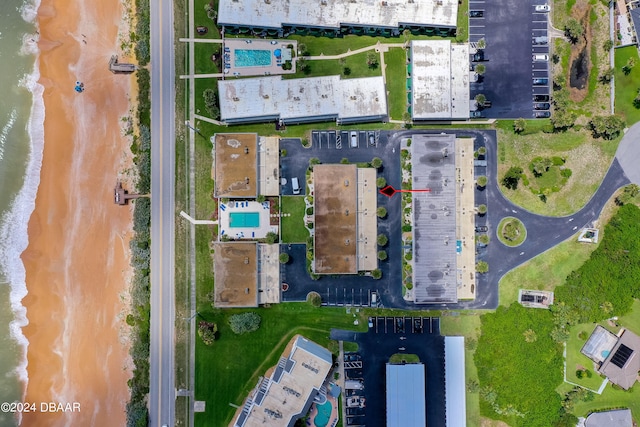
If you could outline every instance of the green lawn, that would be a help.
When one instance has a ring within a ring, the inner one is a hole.
[[[217,11],[218,9],[218,0],[207,1],[209,0],[194,0],[194,24],[197,28],[199,26],[204,26],[208,28],[208,33],[203,36],[198,35],[194,27],[194,33],[197,38],[218,39],[220,38],[220,33],[217,27],[212,20],[208,17],[204,8],[206,4],[213,4],[214,9]]]
[[[481,327],[479,312],[473,312],[469,311],[458,316],[445,316],[441,317],[441,334],[445,336],[465,336],[465,374],[467,383],[474,381],[478,382],[478,375],[476,367],[474,363],[474,355],[477,341],[480,333]],[[480,418],[479,393],[472,393],[467,390],[466,395],[467,417],[467,426],[472,427],[480,427]]]
[[[526,209],[538,214],[553,216],[561,216],[568,215],[581,209],[596,191],[609,167],[620,139],[620,137],[612,141],[594,140],[587,129],[571,130],[555,133],[545,133],[545,124],[534,124],[528,121],[526,130],[521,136],[513,132],[513,121],[505,120],[497,123],[498,145],[498,179],[502,177],[511,166],[521,166],[530,181],[535,183],[528,167],[533,158],[559,156],[566,159],[565,166],[571,170],[573,174],[559,191],[549,194],[545,203],[520,181],[517,190],[509,190],[500,185],[501,192],[510,200]]]
[[[469,33],[469,20],[468,16],[469,4],[468,0],[462,0],[458,5],[457,25],[456,36],[456,42],[467,42]]]
[[[249,310],[214,310],[205,300],[199,299],[199,311],[204,319],[218,323],[219,338],[212,346],[206,347],[199,338],[196,345],[196,376],[195,399],[206,401],[206,412],[196,414],[196,425],[217,427],[227,425],[235,412],[235,408],[229,405],[241,405],[249,392],[257,383],[259,376],[264,375],[267,369],[275,365],[289,339],[298,332],[326,347],[329,342],[328,336],[331,328],[354,328],[354,315],[345,313],[344,309],[334,308],[314,308],[306,303],[291,303],[275,305],[271,307],[250,310],[260,314],[262,318],[260,329],[255,332],[243,335],[236,335],[231,332],[228,323],[228,316]],[[366,319],[359,313],[360,330],[366,329]]]
[[[496,233],[499,240],[507,246],[516,247],[522,244],[526,239],[527,231],[523,223],[515,217],[504,217],[498,225]]]
[[[633,101],[640,89],[640,59],[638,56],[638,52],[635,46],[630,46],[621,48],[615,50],[615,106],[616,112],[624,116],[628,126],[640,121],[640,109],[633,106]],[[631,72],[627,75],[623,73],[622,69],[632,57],[636,62],[636,66],[632,68]]]
[[[404,49],[394,48],[385,53],[386,74],[386,78],[388,97],[388,105],[389,115],[391,119],[399,120],[403,120],[404,114],[407,110],[407,90],[406,86],[407,80],[407,74],[406,53]]]
[[[281,219],[281,238],[283,243],[305,243],[310,234],[304,224],[305,206],[304,196],[282,196],[282,215],[291,214],[291,216],[283,216]]]
[[[221,73],[215,62],[211,59],[213,54],[219,54],[221,49],[221,44],[201,43],[194,43],[195,59],[195,74],[200,74]]]
[[[344,78],[354,78],[380,76],[383,75],[379,64],[376,68],[370,68],[367,64],[367,56],[370,52],[365,52],[350,56],[338,60],[314,60],[306,61],[310,68],[304,73],[299,70],[294,74],[285,74],[282,78],[299,78],[319,76],[340,75]],[[349,68],[350,72],[348,75],[343,73],[345,68]]]
[[[592,361],[580,352],[581,348],[585,344],[586,340],[579,337],[579,333],[585,333],[588,338],[596,326],[592,323],[587,324],[580,324],[571,328],[570,337],[567,343],[566,372],[566,376],[567,380],[592,390],[597,391],[604,380],[595,370]],[[578,366],[588,369],[592,374],[591,379],[585,376],[581,379],[577,378],[576,373]]]

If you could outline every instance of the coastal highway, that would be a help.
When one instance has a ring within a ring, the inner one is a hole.
[[[171,0],[150,1],[151,103],[151,259],[151,298],[149,427],[173,426],[175,415],[174,337],[175,298],[174,293],[174,216],[175,138],[174,45],[173,4]]]

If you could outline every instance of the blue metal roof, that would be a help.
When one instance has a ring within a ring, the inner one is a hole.
[[[387,427],[426,427],[425,371],[424,364],[419,364],[394,365],[390,364],[386,364],[386,377]]]

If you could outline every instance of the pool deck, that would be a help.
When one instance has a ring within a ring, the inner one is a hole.
[[[334,427],[337,423],[339,419],[338,408],[338,403],[336,397],[327,396],[327,400],[332,403],[332,412],[326,427]],[[315,403],[311,407],[307,424],[312,427],[315,427],[314,420],[317,414],[318,414],[318,410]]]
[[[270,207],[269,202],[260,203],[253,201],[236,201],[232,200],[227,203],[219,203],[219,230],[220,236],[226,235],[233,240],[253,240],[266,237],[267,233],[272,231],[278,234],[278,227],[270,224]],[[230,227],[230,213],[247,213],[250,212],[256,212],[260,214],[259,227]]]
[[[234,77],[257,76],[289,74],[294,74],[296,69],[296,61],[292,60],[292,70],[283,70],[281,66],[278,66],[274,53],[276,49],[287,49],[289,45],[293,45],[292,52],[292,57],[297,51],[297,41],[293,40],[252,39],[246,39],[228,38],[224,40],[223,47],[224,54],[228,56],[229,60],[224,62],[229,64],[229,68],[224,68],[224,78]],[[271,65],[267,66],[245,67],[235,67],[235,50],[267,50],[271,52]]]

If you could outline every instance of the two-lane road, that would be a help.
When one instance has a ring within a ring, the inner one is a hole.
[[[164,425],[173,426],[175,410],[174,345],[174,219],[175,136],[174,47],[173,4],[172,0],[157,0],[150,3],[151,27],[150,32],[151,70],[151,163],[151,320],[150,343],[150,385],[149,404],[150,426],[159,427]]]

